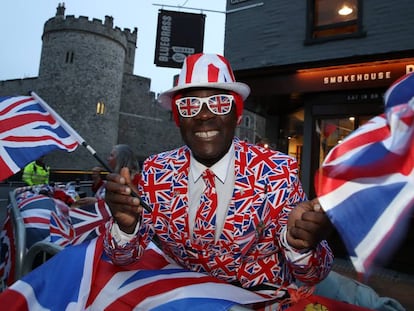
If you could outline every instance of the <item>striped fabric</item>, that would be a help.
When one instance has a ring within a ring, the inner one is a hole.
[[[385,94],[385,113],[372,119],[345,138],[343,142],[332,149],[325,159],[316,177],[316,191],[322,206],[336,227],[346,246],[352,261],[357,271],[361,273],[368,273],[375,264],[382,265],[387,262],[404,237],[414,205],[414,74],[409,74],[394,83]]]
[[[29,96],[18,96],[14,97],[0,97],[0,181],[6,179],[19,171],[29,163],[54,150],[64,150],[70,152],[75,150],[79,144],[75,137],[67,131],[41,103],[33,97]]]

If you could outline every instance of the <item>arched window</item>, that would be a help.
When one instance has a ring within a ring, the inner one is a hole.
[[[68,63],[73,63],[74,57],[74,52],[72,51],[67,51],[66,53],[66,57],[65,62]]]
[[[251,127],[251,120],[250,116],[244,116],[244,122],[243,120],[244,127],[249,128]]]

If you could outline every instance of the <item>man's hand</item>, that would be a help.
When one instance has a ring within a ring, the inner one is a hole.
[[[122,168],[120,174],[113,173],[108,175],[107,179],[105,196],[105,200],[108,205],[115,220],[122,231],[126,233],[133,233],[134,230],[141,216],[143,207],[140,204],[139,198],[131,196],[131,192],[133,191],[138,194],[138,190],[131,182],[131,176],[128,168]]]
[[[315,247],[321,241],[327,238],[333,229],[333,227],[327,216],[321,208],[318,199],[299,203],[291,212],[288,218],[287,241],[289,245],[297,249],[310,249]]]

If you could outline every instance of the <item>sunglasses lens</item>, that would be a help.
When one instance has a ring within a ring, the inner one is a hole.
[[[232,107],[233,97],[234,96],[222,94],[224,95],[215,95],[210,97],[208,101],[208,105],[210,110],[214,113],[218,115],[223,115],[229,113]]]
[[[184,97],[186,98],[181,98],[176,100],[176,104],[179,112],[182,117],[192,117],[198,114],[198,113],[201,109],[201,102],[199,98],[195,97]]]

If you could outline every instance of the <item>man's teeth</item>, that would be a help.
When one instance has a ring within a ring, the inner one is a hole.
[[[194,134],[198,137],[204,138],[208,138],[216,135],[220,132],[216,131],[208,131],[206,132],[197,132]]]

